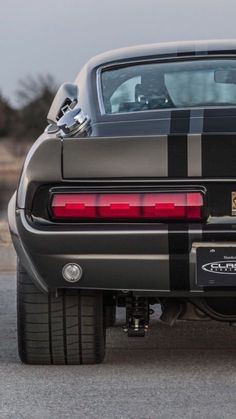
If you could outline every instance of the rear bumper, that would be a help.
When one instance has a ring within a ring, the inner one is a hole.
[[[37,228],[27,217],[23,209],[15,211],[15,195],[9,205],[9,222],[14,246],[22,263],[37,285],[44,291],[65,287],[90,288],[109,290],[130,290],[140,292],[149,292],[161,296],[202,296],[204,292],[208,295],[236,295],[236,290],[228,290],[205,289],[196,285],[196,250],[192,243],[207,241],[222,241],[222,237],[227,241],[233,241],[232,230],[210,230],[206,233],[203,232],[201,226],[192,224],[184,227],[176,225],[171,227],[165,224],[97,225],[62,227],[43,227]],[[62,273],[63,266],[72,262],[77,263],[82,267],[83,273],[81,280],[72,284],[64,280]]]

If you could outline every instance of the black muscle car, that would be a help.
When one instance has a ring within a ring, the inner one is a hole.
[[[49,126],[32,147],[25,161],[17,190],[9,204],[9,223],[13,241],[18,257],[18,330],[20,359],[25,363],[58,364],[81,364],[101,362],[104,358],[106,328],[114,324],[116,306],[124,306],[126,310],[126,321],[123,327],[128,336],[144,336],[149,326],[150,306],[160,303],[162,310],[161,320],[171,325],[177,320],[218,320],[235,324],[236,320],[236,41],[212,41],[148,45],[109,52],[94,58],[83,68],[74,84],[63,84],[56,95],[48,115]]]

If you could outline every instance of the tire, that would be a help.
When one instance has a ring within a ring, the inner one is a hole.
[[[17,274],[17,299],[18,333],[18,345],[19,355],[22,362],[28,364],[95,364],[103,361],[105,353],[105,334],[103,304],[103,296],[101,291],[73,290],[66,289],[61,291],[57,297],[53,294],[44,294],[35,286],[27,273],[20,263],[18,263]]]
[[[116,306],[114,305],[108,305],[110,306],[105,306],[105,322],[106,328],[109,328],[114,326],[116,321]]]

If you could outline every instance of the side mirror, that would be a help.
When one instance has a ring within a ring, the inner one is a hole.
[[[53,101],[47,116],[47,119],[50,124],[57,124],[57,122],[65,113],[68,109],[70,107],[74,108],[73,107],[77,104],[78,98],[78,86],[74,84],[70,83],[64,83],[59,88]]]

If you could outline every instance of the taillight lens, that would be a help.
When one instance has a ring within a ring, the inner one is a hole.
[[[163,193],[145,194],[143,200],[143,213],[145,217],[150,218],[157,218],[196,219],[200,219],[202,216],[203,198],[201,193],[197,192],[198,193]]]
[[[98,216],[104,218],[139,218],[141,215],[141,196],[138,194],[101,194],[98,198]]]
[[[96,218],[96,194],[56,194],[53,196],[52,207],[52,212],[54,217],[59,218]]]
[[[75,193],[69,194],[57,193],[53,195],[51,210],[54,218],[68,219],[72,218],[79,219],[144,219],[182,219],[197,220],[202,218],[203,212],[203,196],[201,192],[179,192],[175,193],[165,192],[166,193],[159,192],[155,193],[89,193],[85,194],[81,193]]]

